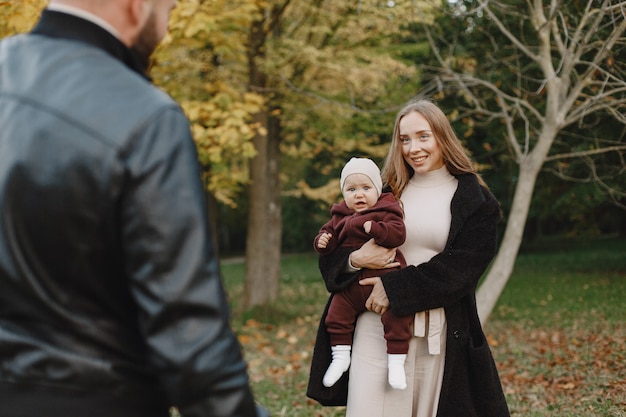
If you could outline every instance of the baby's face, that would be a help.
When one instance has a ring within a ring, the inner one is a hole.
[[[342,191],[347,207],[357,212],[361,212],[374,206],[378,200],[378,193],[372,181],[367,175],[361,174],[351,174],[346,179]]]

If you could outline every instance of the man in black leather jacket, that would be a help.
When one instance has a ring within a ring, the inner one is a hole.
[[[145,72],[150,53],[164,35],[174,0],[52,0],[33,31],[0,42],[0,417],[100,417],[167,417],[169,405],[178,406],[184,417],[249,417],[266,414],[254,401],[240,347],[230,327],[228,305],[222,285],[195,148],[185,116],[171,98],[150,84]]]

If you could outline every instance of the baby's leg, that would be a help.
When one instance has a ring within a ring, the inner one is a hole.
[[[404,367],[409,346],[409,341],[411,337],[411,327],[413,320],[413,316],[394,316],[390,311],[386,311],[381,318],[385,333],[385,338],[387,342],[388,364],[388,381],[390,386],[395,389],[404,389],[407,387],[405,370]]]
[[[357,316],[365,310],[365,302],[367,297],[364,298],[363,288],[356,281],[344,290],[333,295],[325,320],[325,324],[330,337],[331,346],[340,345],[352,345],[352,339]]]
[[[323,378],[323,382],[324,386],[329,387],[333,386],[349,368],[350,364],[350,357],[353,334],[357,316],[364,308],[365,303],[361,286],[356,282],[345,290],[333,296],[325,321],[326,326],[329,333],[332,353],[332,361],[327,370]]]

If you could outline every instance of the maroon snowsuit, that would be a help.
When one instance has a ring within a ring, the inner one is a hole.
[[[374,207],[358,213],[348,208],[345,201],[334,205],[331,209],[331,220],[323,226],[314,241],[315,250],[322,255],[330,254],[338,247],[359,248],[373,237],[378,245],[390,248],[397,247],[404,243],[406,236],[402,208],[392,193],[382,193]],[[380,270],[363,269],[356,280],[343,290],[333,294],[325,322],[330,338],[331,346],[342,345],[351,345],[356,320],[359,314],[366,311],[365,303],[374,286],[368,285],[362,286],[357,282],[364,278],[379,276],[407,265],[401,252],[397,250],[395,261],[401,263],[400,267]],[[407,353],[412,332],[413,316],[396,316],[389,309],[381,316],[387,343],[387,354],[403,354]],[[326,248],[317,248],[317,242],[323,233],[330,233],[332,237]],[[370,233],[366,233],[363,226],[366,221],[372,221]]]

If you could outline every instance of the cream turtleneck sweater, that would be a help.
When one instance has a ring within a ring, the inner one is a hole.
[[[422,174],[415,174],[410,180],[401,197],[405,215],[405,222],[407,234],[405,243],[399,248],[402,252],[408,265],[418,265],[428,261],[435,255],[443,251],[448,238],[451,222],[450,204],[459,182],[445,167]],[[433,310],[416,313],[414,336],[423,337],[428,336],[429,354],[440,354],[440,336],[445,320],[444,308],[438,308]]]

